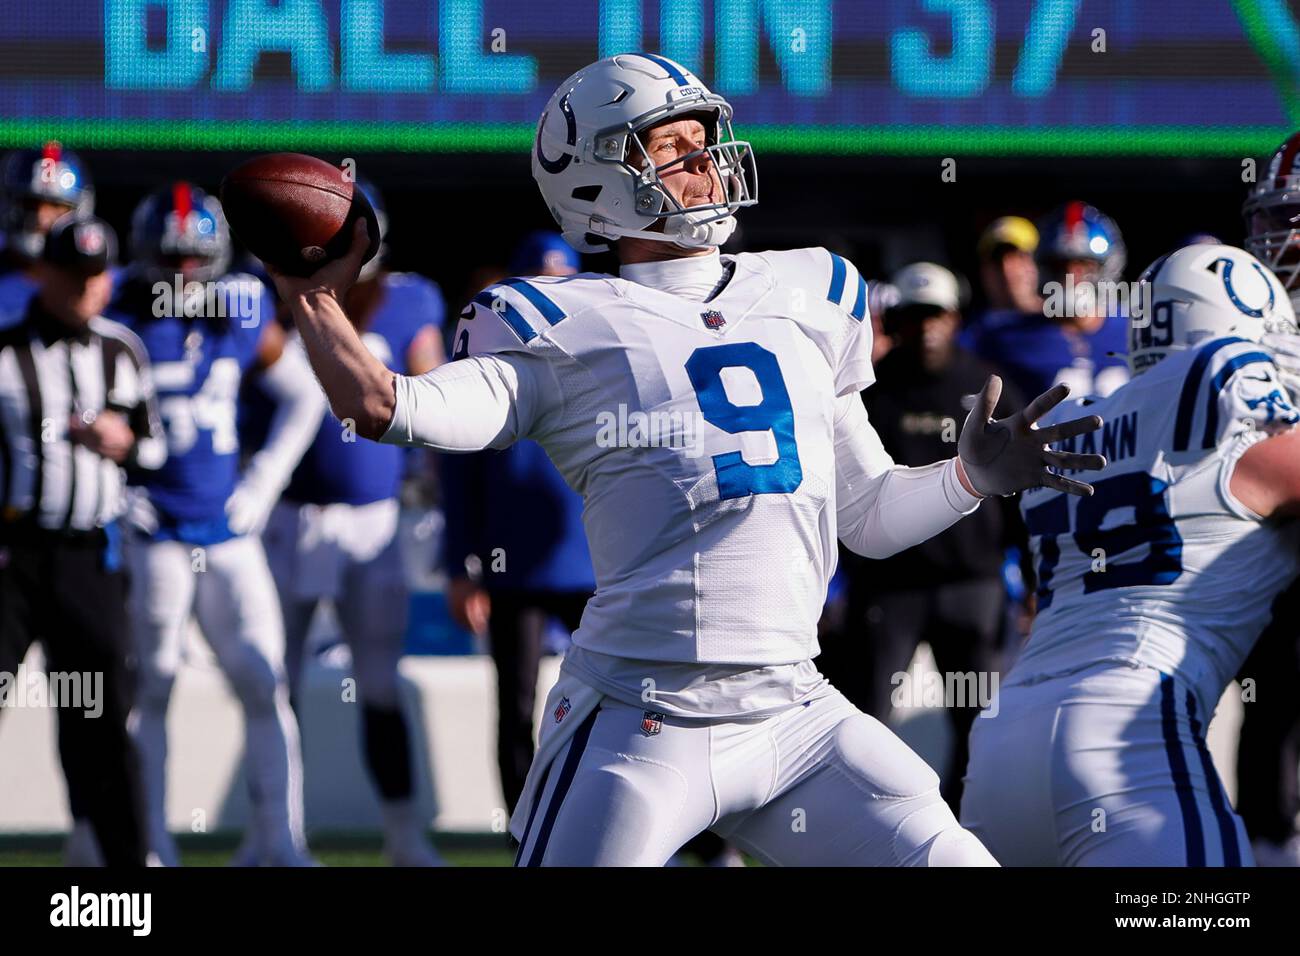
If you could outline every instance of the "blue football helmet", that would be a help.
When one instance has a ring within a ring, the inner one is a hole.
[[[1054,277],[1061,272],[1061,265],[1067,261],[1089,260],[1098,264],[1100,280],[1115,281],[1121,277],[1126,261],[1126,251],[1122,236],[1115,221],[1094,207],[1078,200],[1068,202],[1045,217],[1038,224],[1040,240],[1034,255],[1045,278]]]
[[[229,229],[217,198],[186,182],[178,181],[157,189],[142,200],[133,213],[130,234],[130,243],[134,265],[141,274],[153,281],[171,281],[185,259],[197,259],[201,262],[184,274],[187,281],[212,281],[226,274],[231,260],[231,241]]]
[[[51,222],[42,224],[37,213],[38,203],[52,203],[80,216],[93,214],[94,197],[93,188],[85,166],[75,153],[63,149],[58,142],[50,141],[39,149],[24,149],[8,153],[0,167],[0,227],[6,248],[28,259],[40,257]]]

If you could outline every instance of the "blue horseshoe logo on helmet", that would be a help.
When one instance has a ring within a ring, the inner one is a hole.
[[[546,122],[546,114],[544,113],[539,127],[536,148],[537,159],[545,171],[554,174],[562,173],[573,160],[573,153],[566,153],[558,159],[549,159],[543,154],[541,144],[541,134]],[[576,121],[569,103],[569,94],[567,92],[557,104],[566,121],[566,142],[569,147],[574,147],[576,143]]]
[[[1268,275],[1256,261],[1251,263],[1254,268],[1265,282],[1268,291],[1269,299],[1266,307],[1261,309],[1249,307],[1239,298],[1234,289],[1231,280],[1234,263],[1232,259],[1221,257],[1210,263],[1208,267],[1210,271],[1219,271],[1218,266],[1223,263],[1223,268],[1220,274],[1227,296],[1236,308],[1243,313],[1254,318],[1263,318],[1266,311],[1271,312],[1275,303],[1275,295],[1272,283],[1268,281]]]

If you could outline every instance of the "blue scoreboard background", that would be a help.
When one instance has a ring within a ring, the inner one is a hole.
[[[678,59],[734,103],[737,132],[769,152],[1248,155],[1266,152],[1300,123],[1300,18],[1284,0],[575,0],[5,0],[0,26],[0,148],[55,136],[74,146],[140,149],[369,149],[422,151],[526,149],[543,104],[560,80],[598,56],[647,49]]]

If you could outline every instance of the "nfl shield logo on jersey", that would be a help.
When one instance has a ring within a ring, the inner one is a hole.
[[[662,728],[662,722],[664,718],[664,714],[655,712],[645,711],[641,723],[641,731],[646,737],[658,735]]]
[[[705,327],[711,330],[717,330],[722,328],[727,323],[724,317],[718,310],[709,310],[700,314]]]
[[[566,696],[562,698],[554,712],[554,719],[557,724],[561,722],[566,715],[571,711],[571,705],[569,700]]]

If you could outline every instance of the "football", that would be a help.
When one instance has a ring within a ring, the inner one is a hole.
[[[379,223],[369,201],[344,171],[319,158],[299,153],[273,153],[252,158],[229,173],[221,184],[220,197],[230,229],[251,253],[283,273],[298,276],[310,275],[328,261],[345,255],[357,218],[365,217],[370,238],[366,261],[377,255],[380,245]]]

